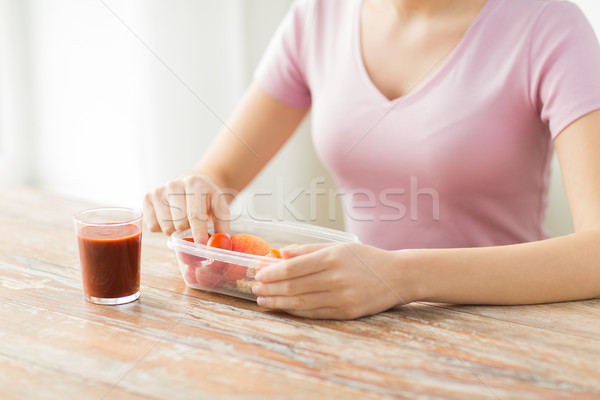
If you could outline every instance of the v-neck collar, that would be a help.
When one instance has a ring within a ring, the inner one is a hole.
[[[355,60],[362,79],[371,92],[378,98],[382,105],[388,107],[415,98],[424,93],[433,85],[442,78],[455,63],[463,49],[468,44],[471,33],[479,24],[492,10],[497,2],[502,0],[487,0],[456,45],[450,50],[450,54],[442,63],[426,80],[410,90],[402,96],[392,99],[387,98],[374,83],[368,73],[365,66],[360,38],[361,28],[361,11],[364,0],[356,1],[353,41]]]

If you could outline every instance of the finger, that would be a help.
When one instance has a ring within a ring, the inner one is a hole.
[[[167,199],[170,205],[171,217],[174,227],[177,231],[182,231],[190,228],[187,217],[186,196],[185,187],[182,181],[172,181],[167,184]]]
[[[198,179],[188,179],[186,182],[186,192],[189,196],[186,196],[187,216],[194,240],[197,243],[206,243],[208,239],[208,234],[207,223],[208,219],[207,212],[207,200],[208,193],[206,193],[207,189],[202,180]]]
[[[266,283],[297,278],[308,275],[314,274],[322,271],[326,269],[326,266],[321,257],[315,257],[313,253],[299,257],[298,257],[278,262],[263,268],[256,274],[255,279],[256,280],[262,283]]]
[[[256,283],[252,288],[253,293],[258,296],[295,296],[307,293],[325,291],[329,288],[324,287],[327,281],[324,279],[322,271],[314,274],[299,278],[291,279],[269,283]]]
[[[168,235],[172,234],[175,230],[172,219],[169,203],[166,196],[166,187],[162,187],[157,189],[153,192],[152,199],[152,204],[156,215],[157,221],[161,229],[164,233]]]
[[[151,232],[160,232],[161,229],[156,217],[154,208],[152,202],[152,195],[149,193],[145,195],[143,203],[143,209],[144,221]]]
[[[215,232],[227,233],[228,235],[230,232],[230,211],[229,206],[226,199],[226,193],[222,192],[215,186],[216,191],[212,194],[211,199],[211,210],[213,217],[213,221]]]
[[[330,297],[328,292],[317,292],[313,293],[310,293],[297,296],[261,296],[257,298],[257,304],[262,307],[271,309],[292,310],[311,310],[328,306],[328,298]]]
[[[329,247],[339,243],[315,243],[313,244],[307,244],[298,246],[290,247],[285,247],[281,249],[282,257],[286,259],[292,258],[297,256],[306,254],[314,252],[326,247]]]

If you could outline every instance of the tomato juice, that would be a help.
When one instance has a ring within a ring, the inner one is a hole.
[[[101,225],[89,225],[79,228],[77,232],[84,290],[86,296],[101,299],[115,299],[138,294],[140,285],[141,232],[140,228],[133,224],[103,224]]]

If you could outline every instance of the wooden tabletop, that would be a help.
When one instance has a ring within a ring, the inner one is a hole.
[[[166,245],[166,236],[143,232],[141,298],[136,302],[120,306],[99,306],[84,302],[72,214],[91,204],[24,187],[0,190],[0,399],[210,399],[214,398],[301,399],[379,399],[383,398],[454,399],[600,399],[600,304],[599,300],[532,306],[498,307],[415,304],[356,321],[322,321],[301,319],[259,309],[255,303],[187,288],[180,275],[174,254]]]

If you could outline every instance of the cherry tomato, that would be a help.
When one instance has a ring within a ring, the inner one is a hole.
[[[183,240],[193,243],[194,243],[194,239],[192,238],[183,238]],[[208,237],[210,240],[211,235],[212,234],[208,233]]]
[[[187,263],[184,268],[184,280],[185,280],[187,284],[197,284],[196,273],[195,269],[197,268],[195,266],[191,266]]]
[[[225,281],[223,274],[223,270],[229,265],[226,262],[215,260],[210,265],[211,273],[204,273],[202,278],[197,274],[198,281],[204,285],[210,287],[220,287]],[[220,233],[215,233],[208,239],[207,246],[228,250],[232,250],[232,240],[228,234]]]
[[[210,266],[199,267],[195,269],[195,276],[197,284],[200,285],[209,290],[218,288],[222,286],[225,282],[225,280],[222,273],[222,269],[211,264]]]
[[[222,233],[214,233],[208,240],[207,245],[209,246],[227,250],[232,250],[232,241],[229,235]]]
[[[201,264],[204,259],[205,258],[201,257],[183,252],[179,252],[179,255],[182,263],[186,265],[191,269],[192,269],[192,274],[190,275],[193,275],[193,269],[197,266]],[[194,243],[193,239],[191,238],[183,238],[183,240],[193,243]]]
[[[239,265],[233,264],[229,264],[224,267],[223,272],[223,276],[225,280],[235,285],[237,280],[240,280],[246,278],[247,267]]]

